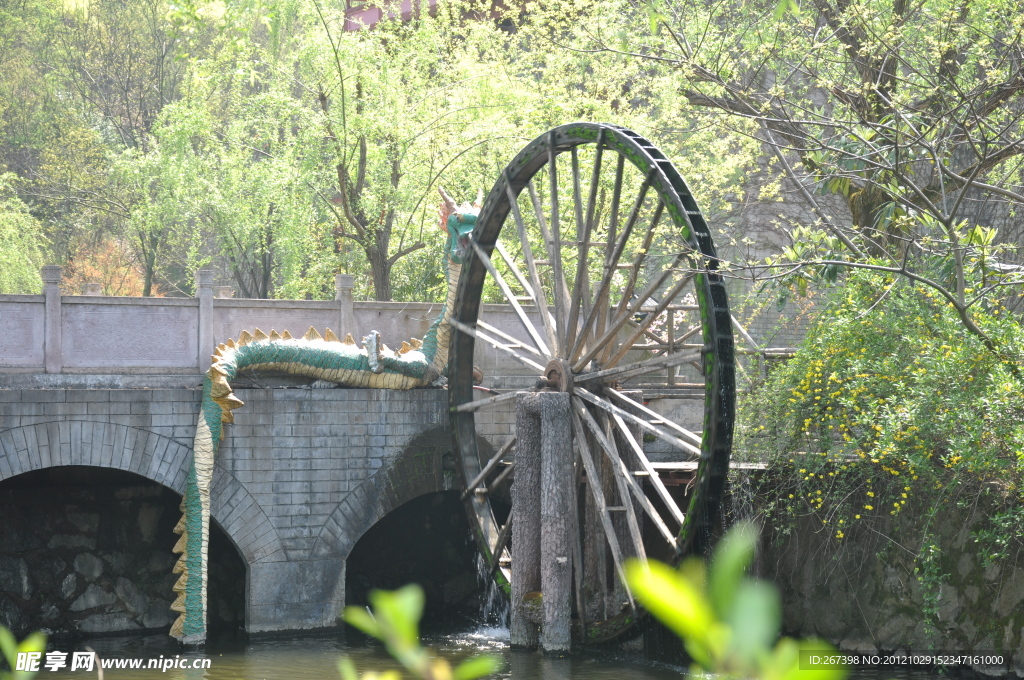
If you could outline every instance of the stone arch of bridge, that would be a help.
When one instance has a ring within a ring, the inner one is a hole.
[[[360,538],[385,516],[408,502],[426,494],[457,489],[450,431],[445,425],[426,430],[412,439],[398,456],[374,475],[368,478],[341,501],[325,523],[313,547],[313,556],[347,558]],[[494,448],[481,438],[480,447],[484,455],[490,456]]]
[[[184,492],[191,448],[171,438],[146,430],[116,423],[68,420],[64,419],[21,426],[0,431],[0,481],[28,472],[61,466],[86,466],[116,469],[134,473],[168,488],[180,495]],[[219,465],[215,465],[211,494],[211,515],[249,565],[283,552],[280,540],[270,520],[256,501],[232,474]]]

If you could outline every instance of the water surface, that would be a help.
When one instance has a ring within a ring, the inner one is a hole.
[[[338,660],[348,655],[361,672],[372,670],[381,671],[398,667],[379,644],[354,633],[336,633],[328,635],[302,635],[258,638],[248,641],[214,641],[203,651],[182,651],[173,640],[163,635],[131,638],[104,638],[74,643],[51,642],[49,649],[68,653],[69,667],[72,652],[92,648],[109,663],[121,659],[143,659],[144,667],[151,658],[164,665],[188,666],[196,661],[209,660],[209,669],[169,667],[166,671],[146,667],[136,670],[108,668],[104,670],[104,680],[330,680],[339,679]],[[686,667],[646,660],[636,653],[587,652],[563,658],[551,658],[538,653],[510,650],[507,629],[499,627],[478,627],[467,631],[429,634],[424,637],[425,645],[454,663],[469,656],[484,653],[498,654],[505,661],[505,669],[494,677],[509,680],[675,680],[686,676]],[[848,680],[938,680],[944,676],[926,670],[897,668],[857,671]],[[97,672],[73,671],[66,668],[57,672],[41,671],[39,679],[97,678]]]

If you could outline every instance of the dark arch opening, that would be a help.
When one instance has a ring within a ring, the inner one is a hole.
[[[393,590],[409,583],[418,583],[423,587],[426,597],[424,622],[429,625],[445,625],[474,620],[480,610],[480,587],[478,583],[475,545],[471,537],[468,521],[457,490],[425,494],[402,505],[380,520],[363,535],[355,545],[346,562],[346,605],[367,605],[369,592],[375,589]]]
[[[181,496],[168,488],[136,474],[115,469],[84,466],[63,466],[28,472],[0,482],[0,516],[4,525],[0,534],[0,623],[20,636],[42,629],[52,636],[71,637],[167,632],[177,614],[169,609],[178,575],[171,573],[178,556],[171,551],[178,537],[172,531],[179,519]],[[236,629],[244,625],[246,563],[222,529],[212,522],[209,551],[209,623],[211,632]]]

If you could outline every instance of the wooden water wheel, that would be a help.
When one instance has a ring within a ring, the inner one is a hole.
[[[491,455],[480,455],[478,419],[489,409],[509,409],[514,393],[487,393],[473,387],[473,360],[476,343],[487,343],[534,373],[538,388],[570,393],[576,477],[565,481],[578,489],[574,551],[576,637],[596,643],[617,637],[637,620],[638,609],[621,579],[623,561],[632,555],[644,558],[643,524],[664,544],[660,554],[675,562],[699,548],[716,519],[728,470],[735,400],[733,328],[710,230],[684,180],[664,154],[635,132],[613,125],[578,123],[554,128],[525,147],[505,169],[482,205],[459,286],[449,364],[449,389],[453,436],[465,499],[479,548],[498,582],[507,588],[511,560],[509,537],[515,506],[507,519],[492,506],[492,491],[514,468],[514,436]],[[511,305],[517,326],[500,328],[481,316],[484,302]],[[687,484],[672,488],[673,477]]]

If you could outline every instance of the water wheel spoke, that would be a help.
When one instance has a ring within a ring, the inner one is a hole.
[[[620,500],[624,508],[630,535],[633,543],[634,554],[642,560],[646,560],[646,553],[641,540],[642,534],[630,498],[629,486],[634,485],[640,496],[644,496],[621,458],[612,438],[600,426],[588,410],[584,402],[578,397],[573,397],[572,402],[574,416],[578,416],[587,427],[610,463]]]
[[[618,225],[618,216],[622,190],[625,158],[619,154],[617,161],[610,208],[608,232],[605,248],[604,265],[605,275],[594,297],[593,302],[583,324],[584,328],[589,329],[593,323],[593,333],[598,336],[603,335],[609,308],[608,299],[610,282],[609,271],[615,271],[608,266],[615,248],[615,242]],[[583,334],[568,356],[570,363],[575,362],[583,348]]]
[[[478,485],[481,483],[509,452],[517,440],[513,435],[492,457],[477,476],[467,484],[467,488],[463,492],[462,497],[463,499],[470,493],[474,492]],[[513,396],[518,396],[514,393],[509,393]]]
[[[616,315],[621,315],[628,306],[636,285],[640,271],[652,245],[653,239],[664,208],[664,202],[659,200],[650,224],[645,234],[642,245],[631,266],[629,276],[616,311]],[[641,300],[647,299],[641,295]]]
[[[615,365],[631,348],[636,341],[643,333],[665,310],[679,294],[685,286],[693,280],[695,274],[689,274],[676,282],[653,311],[649,312],[645,318],[639,323],[638,327],[628,339],[623,343],[615,354],[602,363],[609,368]]]
[[[575,371],[580,371],[595,357],[611,343],[624,325],[632,320],[640,311],[648,298],[641,296],[635,300],[625,313],[619,315],[611,324],[605,332],[590,348],[582,357],[578,359],[573,367]],[[640,328],[640,332],[634,334],[623,346],[630,347],[639,338],[641,333],[655,320],[656,314],[645,319],[646,323],[637,324]],[[608,365],[613,365],[616,361],[611,361]],[[621,355],[616,354],[617,358]]]
[[[612,413],[611,417],[618,427],[620,432],[632,449],[643,469],[647,473],[652,485],[673,518],[680,526],[683,524],[685,517],[663,483],[658,473],[652,466],[641,445],[636,439],[620,415]],[[675,536],[672,536],[670,542],[675,548],[676,543]],[[660,516],[652,518],[656,523],[660,520]]]
[[[543,373],[544,367],[536,362],[520,354],[509,346],[479,331],[452,319],[449,324],[461,332],[488,343],[494,348],[502,350],[518,361],[526,365]]]
[[[585,383],[600,379],[614,378],[618,380],[623,380],[637,376],[651,373],[683,364],[702,357],[699,352],[695,353],[691,351],[678,353],[663,357],[658,357],[626,365],[614,367],[590,373],[576,375],[574,381],[578,383]]]
[[[528,233],[519,208],[518,199],[511,187],[511,182],[508,178],[506,169],[505,176],[506,192],[516,226],[524,262],[534,294],[534,300],[538,306],[549,344],[555,346],[557,339],[554,326],[537,268],[533,255]],[[545,352],[549,357],[551,352]]]
[[[505,524],[499,531],[491,551],[492,561],[490,568],[490,575],[493,576],[496,571],[501,567],[501,563],[509,543],[511,536],[511,531],[515,508],[513,507],[510,511]]]
[[[606,411],[619,414],[625,419],[639,426],[647,432],[677,448],[686,451],[699,457],[702,453],[700,447],[669,434],[664,430],[637,416],[595,395],[584,388],[576,386],[572,389],[574,394]],[[665,422],[660,415],[655,414],[658,422]],[[684,430],[689,435],[694,437],[693,433]],[[631,405],[637,403],[629,400]]]
[[[539,350],[544,354],[551,356],[550,350],[524,311],[502,275],[497,270],[489,257],[475,241],[470,241],[476,254],[501,290],[514,310],[517,316]]]
[[[540,197],[532,180],[527,186],[528,192],[541,235],[542,240],[545,244],[548,255],[548,265],[552,268],[553,284],[553,299],[555,310],[555,353],[551,356],[561,356],[557,346],[564,341],[565,318],[564,313],[565,309],[566,285],[562,275],[560,246],[554,240],[545,217]],[[552,199],[553,206],[557,209],[557,193]],[[553,157],[550,161],[549,169],[554,167]],[[557,215],[553,223],[557,228]]]
[[[523,289],[528,297],[532,299],[536,302],[536,294],[533,287],[521,271],[507,250],[501,242],[496,242],[495,248],[517,281]]]
[[[487,398],[470,401],[455,407],[455,412],[459,413],[466,412],[473,412],[485,407],[491,406],[497,403],[514,399],[518,393],[513,391]]]
[[[605,497],[600,485],[600,477],[593,459],[585,444],[585,435],[583,426],[575,409],[572,413],[572,424],[574,435],[574,441],[586,472],[590,494],[598,511],[613,560],[615,569],[626,590],[629,600],[630,606],[635,609],[635,603],[626,581],[621,550],[611,519]]]
[[[606,392],[614,399],[627,406],[636,409],[656,422],[660,424],[692,442],[698,446],[702,443],[702,437],[698,434],[691,431],[671,421],[666,419],[664,415],[659,414],[641,403],[632,399],[621,392],[612,388],[606,388]]]
[[[678,540],[646,494],[617,451],[616,457],[623,482],[640,506],[655,525],[659,532],[665,540],[673,549],[677,548]],[[632,432],[621,418],[613,414],[611,416],[601,413],[609,433],[616,431],[626,440],[632,451],[636,454],[638,444]],[[647,475],[651,475],[650,465],[640,447],[638,459]],[[674,502],[668,494],[666,489],[666,495],[670,504],[669,509],[676,507]],[[665,489],[659,477],[655,471],[653,478]],[[615,439],[611,436],[607,436],[608,443],[613,444]],[[575,397],[576,401],[582,401]],[[679,520],[680,526],[683,520]],[[609,459],[612,459],[609,452]]]
[[[498,488],[506,478],[513,473],[515,467],[515,463],[513,460],[493,481],[489,486],[488,490]]]
[[[504,339],[511,343],[509,347],[513,349],[522,349],[535,355],[544,358],[548,357],[530,344],[505,332],[500,329],[481,320],[477,320],[477,327],[494,336]]]
[[[572,371],[583,371],[590,361],[613,342],[616,336],[625,325],[632,324],[636,330],[622,345],[612,358],[605,360],[604,366],[609,367],[613,366],[632,348],[634,343],[644,334],[657,317],[692,279],[694,275],[690,274],[676,283],[655,310],[647,314],[639,324],[634,320],[634,316],[639,313],[648,298],[644,295],[637,298],[625,313],[618,315],[605,332],[572,367]],[[663,284],[668,277],[668,273],[663,272],[658,278]],[[668,345],[666,341],[648,333],[656,340],[663,344]]]
[[[589,293],[589,278],[588,259],[593,211],[593,201],[602,155],[601,140],[603,132],[599,134],[595,162],[595,173],[592,178],[591,193],[588,202],[586,217],[584,215],[581,190],[578,152],[575,146],[571,151],[574,208],[576,224],[577,248],[577,264],[570,304],[566,347],[574,347],[577,336],[586,332],[578,327],[581,302]]]
[[[562,357],[567,349],[564,345],[567,334],[567,320],[569,312],[569,294],[564,275],[562,256],[561,223],[559,200],[559,193],[555,137],[553,131],[549,133],[548,160],[551,240],[549,245],[550,259],[555,286],[556,325],[560,341],[557,355]]]
[[[572,357],[575,367],[584,365],[597,354],[597,345],[610,350],[605,343],[610,333],[604,329],[610,313],[609,295],[614,273],[623,254],[637,222],[653,178],[653,171],[647,174],[640,188],[639,192],[621,233],[615,243],[614,248],[606,258],[604,267],[605,271],[600,289],[598,293],[598,301],[602,309],[598,310],[597,327],[596,334],[602,338],[590,348],[584,359],[577,360],[577,352],[573,352]],[[650,230],[645,236],[645,243],[654,236]],[[635,280],[636,271],[634,270],[630,278]],[[609,247],[613,239],[609,236]],[[660,219],[660,209],[657,215]]]

